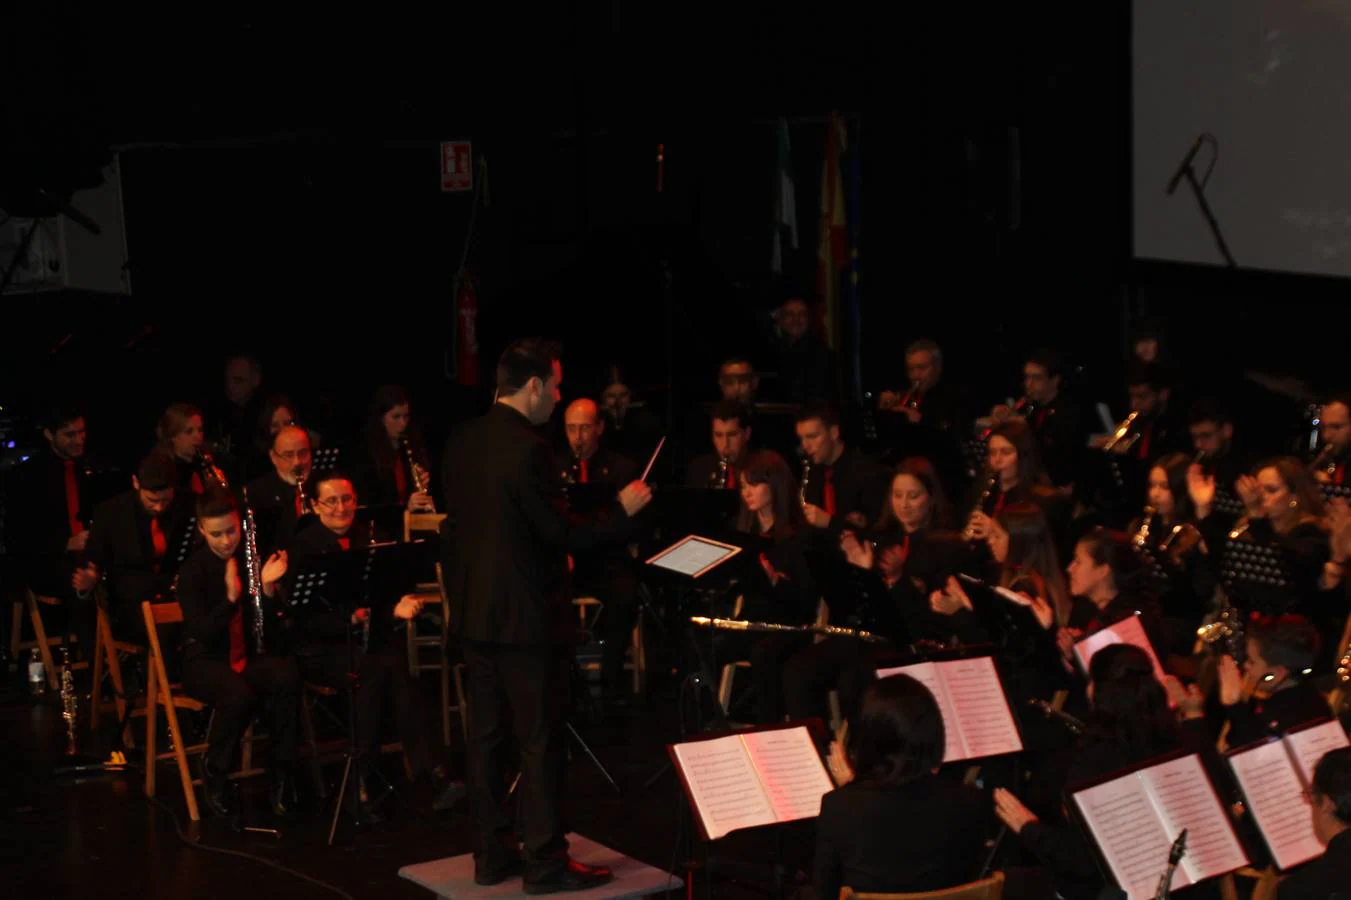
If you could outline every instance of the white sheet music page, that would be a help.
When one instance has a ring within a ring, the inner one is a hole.
[[[1023,746],[992,657],[980,657],[938,663],[958,725],[965,757],[974,759],[1022,751]]]
[[[834,787],[807,728],[801,727],[746,733],[740,736],[758,774],[777,821],[783,822],[819,816],[822,797]]]
[[[1165,674],[1140,621],[1139,616],[1132,615],[1076,643],[1073,647],[1084,672],[1088,672],[1091,659],[1096,652],[1106,646],[1121,643],[1131,644],[1145,651],[1150,658],[1156,679],[1163,683]]]
[[[674,752],[694,798],[696,808],[709,839],[717,839],[734,830],[772,823],[776,818],[739,736],[721,738],[674,745]]]
[[[1139,772],[1163,821],[1170,845],[1182,829],[1187,829],[1186,853],[1179,868],[1185,870],[1191,882],[1227,873],[1247,864],[1248,860],[1231,825],[1227,814],[1214,791],[1198,756],[1193,754]]]
[[[1166,834],[1163,823],[1136,772],[1075,793],[1073,797],[1117,883],[1131,900],[1149,900],[1154,897],[1159,879],[1164,869],[1173,838]],[[1191,882],[1180,867],[1174,876],[1173,887],[1180,887]]]
[[[740,552],[740,548],[727,546],[697,537],[692,536],[669,550],[650,559],[649,563],[683,574],[692,576],[725,559]]]
[[[1312,783],[1314,767],[1324,754],[1331,750],[1348,746],[1348,739],[1345,731],[1339,721],[1333,720],[1313,727],[1298,730],[1285,736],[1285,740],[1306,786]]]
[[[944,724],[945,738],[945,747],[943,759],[944,763],[966,759],[962,742],[960,719],[950,700],[937,663],[919,663],[906,666],[877,670],[878,679],[897,674],[903,674],[915,679],[925,686],[937,701]]]
[[[1247,809],[1256,822],[1277,866],[1283,870],[1320,855],[1324,849],[1314,835],[1309,805],[1300,802],[1303,788],[1285,744],[1278,739],[1251,749],[1229,755],[1228,760],[1246,800]]]

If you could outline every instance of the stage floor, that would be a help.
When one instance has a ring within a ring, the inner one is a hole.
[[[158,778],[159,796],[167,810],[145,800],[140,771],[77,783],[51,776],[66,744],[58,697],[51,693],[37,702],[24,695],[18,673],[5,672],[5,691],[0,697],[0,734],[6,735],[0,754],[0,877],[5,896],[20,898],[129,897],[169,900],[284,896],[291,900],[334,897],[338,894],[252,860],[187,847],[175,832],[180,825],[191,834],[175,768],[162,762]],[[309,811],[297,824],[284,825],[281,839],[238,831],[230,822],[206,817],[195,831],[202,846],[254,854],[336,887],[353,898],[428,900],[433,894],[398,875],[403,866],[469,853],[472,848],[468,818],[463,806],[438,816],[430,813],[428,788],[409,791],[406,804],[387,802],[390,820],[355,832],[344,820],[336,847],[326,847],[329,806]],[[663,871],[677,870],[678,795],[676,781],[669,771],[647,790],[642,785],[666,760],[663,743],[677,738],[675,684],[656,684],[647,702],[605,724],[578,727],[625,792],[615,793],[585,756],[577,752],[568,767],[567,829]],[[719,855],[767,864],[776,850],[772,838],[763,831],[737,834],[719,843]],[[265,776],[245,782],[241,792],[248,825],[270,826]],[[696,879],[696,895],[733,899],[766,897],[768,886],[718,879],[709,894],[702,879]],[[806,823],[786,835],[785,857],[805,869],[811,858],[811,827]],[[459,730],[447,758],[453,771],[463,771]],[[439,741],[440,725],[429,699],[425,711],[430,734]],[[425,699],[436,694],[435,673],[425,674],[422,687]],[[324,781],[335,786],[342,764],[324,766]],[[402,773],[399,757],[386,756],[385,770]],[[92,750],[87,725],[81,725],[82,750]]]

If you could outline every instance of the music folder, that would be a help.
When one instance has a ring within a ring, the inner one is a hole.
[[[722,735],[710,735],[667,746],[704,840],[715,840],[735,830],[817,817],[820,812],[821,798],[834,788],[807,723],[796,722]],[[809,724],[819,733],[820,725],[814,721]]]
[[[1171,880],[1175,890],[1236,870],[1250,862],[1198,755],[1192,752],[1150,761],[1130,771],[1069,789],[1074,812],[1091,837],[1113,878],[1129,900],[1148,900],[1155,897],[1160,877],[1166,868],[1172,844],[1183,829],[1187,830],[1186,852]]]
[[[1080,640],[1074,644],[1074,653],[1083,671],[1087,676],[1092,657],[1102,648],[1114,644],[1126,643],[1139,647],[1148,655],[1156,678],[1160,683],[1164,683],[1165,673],[1141,622],[1139,614],[1135,614],[1127,617]]]
[[[949,661],[931,661],[877,670],[878,679],[902,673],[920,682],[933,694],[943,719],[945,736],[944,763],[997,756],[1022,751],[1023,745],[992,656],[983,656]]]
[[[696,579],[704,575],[741,553],[742,547],[698,535],[691,534],[646,560],[647,564]]]
[[[1300,800],[1311,784],[1314,767],[1326,752],[1349,745],[1347,736],[1339,721],[1327,721],[1298,728],[1255,744],[1232,750],[1225,755],[1245,798],[1248,812],[1252,815],[1277,867],[1284,871],[1323,854],[1324,848],[1313,832],[1310,806]]]

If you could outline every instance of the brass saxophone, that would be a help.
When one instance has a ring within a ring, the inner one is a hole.
[[[1236,662],[1242,663],[1246,653],[1245,632],[1241,610],[1227,605],[1218,612],[1215,619],[1198,627],[1197,637],[1212,650],[1222,655],[1228,655],[1234,658]]]
[[[62,653],[62,663],[60,695],[62,703],[62,716],[66,724],[67,740],[66,755],[73,756],[77,755],[76,735],[78,720],[78,700],[70,658],[69,648],[63,645],[61,649]]]
[[[429,476],[426,470],[415,461],[411,445],[406,436],[401,435],[399,439],[412,477],[416,493],[428,494],[429,486]],[[434,505],[429,505],[426,511],[434,512]]]
[[[243,524],[247,586],[253,619],[256,652],[260,655],[265,652],[264,637],[265,616],[263,605],[262,580],[262,564],[257,547],[257,530],[252,509],[248,503],[247,487],[243,487],[242,492],[244,511]]]

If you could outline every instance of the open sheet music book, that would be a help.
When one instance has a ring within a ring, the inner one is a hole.
[[[904,673],[922,683],[934,696],[943,718],[946,742],[943,763],[988,757],[1022,751],[1023,746],[992,657],[986,657],[922,663],[878,670],[878,678]]]
[[[1301,801],[1302,792],[1311,784],[1314,766],[1327,751],[1348,746],[1347,736],[1339,721],[1330,721],[1295,730],[1257,745],[1230,751],[1228,760],[1247,802],[1247,809],[1256,822],[1278,868],[1285,870],[1321,855],[1324,848],[1314,835],[1309,806]]]
[[[1093,655],[1102,648],[1113,644],[1124,643],[1136,646],[1146,652],[1150,659],[1156,679],[1163,683],[1165,674],[1138,615],[1132,615],[1075,643],[1074,652],[1085,674],[1089,673],[1089,665]]]
[[[1172,886],[1176,889],[1233,871],[1249,861],[1196,753],[1153,765],[1072,793],[1073,800],[1119,887],[1133,900],[1153,898],[1167,864],[1170,848],[1180,831],[1187,828],[1186,852],[1173,877]]]
[[[819,816],[822,796],[834,788],[806,725],[757,730],[671,745],[669,748],[704,837],[712,841],[735,830]]]

